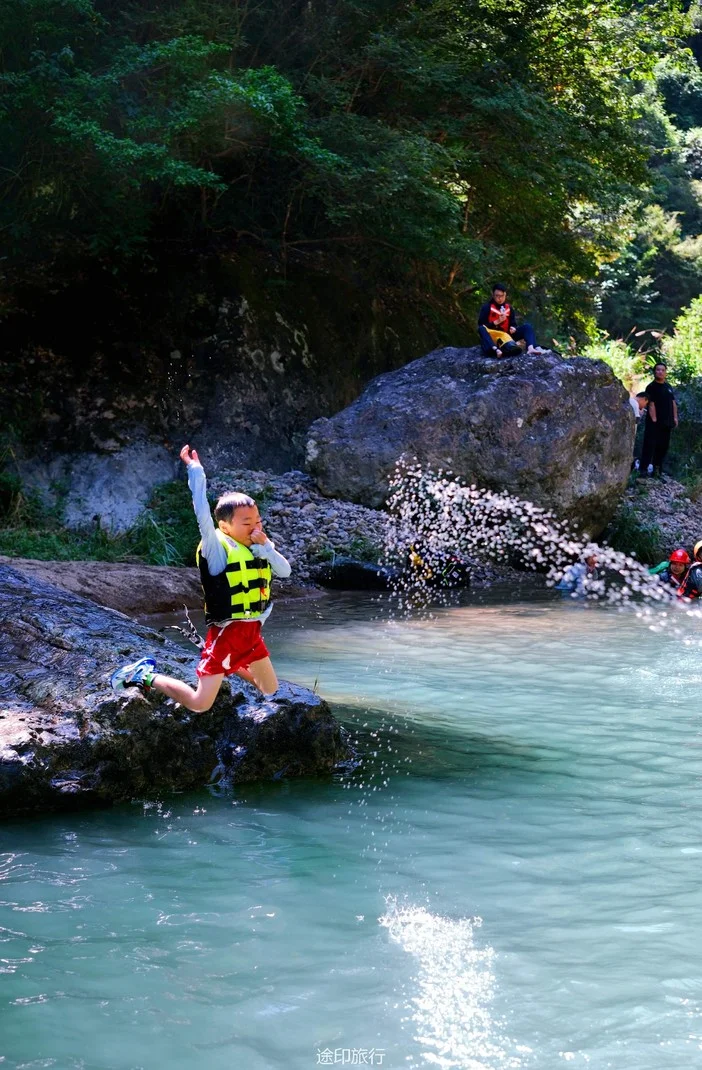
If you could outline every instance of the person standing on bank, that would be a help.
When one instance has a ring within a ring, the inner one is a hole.
[[[547,351],[536,345],[534,329],[527,322],[517,327],[513,307],[507,303],[507,291],[504,283],[498,282],[493,285],[491,300],[483,304],[480,310],[478,320],[478,331],[483,352],[487,356],[502,357],[505,343],[522,341],[526,341],[528,354],[540,354]]]
[[[632,470],[640,471],[640,461],[643,445],[643,437],[645,429],[646,419],[646,412],[649,400],[644,392],[638,392],[635,397],[630,397],[630,403],[634,412],[636,423],[636,428],[634,446],[634,459],[632,463]]]
[[[675,397],[672,387],[666,382],[667,366],[662,360],[654,366],[654,380],[646,386],[645,395],[649,398],[640,464],[641,476],[653,475],[662,478],[662,466],[668,451],[672,429],[678,426],[678,411]]]

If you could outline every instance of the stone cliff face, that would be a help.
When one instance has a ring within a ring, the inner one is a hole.
[[[316,254],[290,261],[286,267],[251,252],[216,258],[213,264],[188,271],[186,262],[176,267],[170,279],[155,279],[137,307],[127,306],[108,279],[99,289],[87,279],[83,291],[43,297],[33,316],[8,317],[0,327],[0,396],[5,414],[31,449],[67,453],[113,452],[137,440],[141,431],[154,440],[180,439],[186,427],[207,455],[234,466],[282,469],[299,466],[305,443],[295,438],[318,416],[331,414],[354,399],[368,379],[430,349],[437,328],[418,306],[409,309],[407,295],[389,290],[370,293],[352,276],[327,272]]]
[[[12,345],[0,359],[0,402],[23,441],[15,451],[17,469],[26,487],[39,490],[48,506],[61,499],[68,526],[96,523],[115,530],[129,528],[157,485],[172,480],[181,469],[176,453],[185,440],[197,448],[211,477],[224,469],[268,469],[279,473],[302,464],[309,425],[309,469],[325,494],[375,507],[383,501],[388,474],[401,453],[409,451],[472,480],[529,498],[596,532],[611,514],[628,472],[632,426],[623,388],[604,365],[550,356],[499,362],[482,358],[476,349],[444,349],[406,364],[429,347],[438,330],[415,309],[405,312],[398,294],[367,295],[351,278],[334,278],[306,262],[303,272],[239,260],[219,261],[216,279],[200,275],[171,288],[170,299],[182,295],[182,309],[151,325],[147,297],[130,321],[108,338],[98,310],[92,310],[91,341],[75,335],[75,351],[68,346]],[[140,339],[130,350],[124,337]]]
[[[601,531],[614,512],[630,471],[635,424],[626,391],[606,364],[581,358],[565,359],[553,353],[503,360],[484,357],[479,348],[438,350],[395,371],[375,378],[354,403],[330,419],[318,419],[309,430],[306,464],[323,493],[378,507],[388,495],[388,481],[400,456],[413,457],[435,469],[447,469],[466,482],[505,491],[550,509],[593,536]]]
[[[57,295],[54,306],[40,308],[35,316],[3,324],[0,351],[0,404],[7,423],[21,438],[19,473],[27,486],[39,489],[49,505],[67,489],[66,520],[71,527],[99,516],[104,527],[127,528],[156,484],[171,480],[179,466],[177,451],[186,440],[197,447],[210,472],[229,466],[283,472],[302,465],[306,429],[315,418],[332,414],[355,399],[370,378],[428,350],[437,329],[419,309],[408,310],[406,295],[389,292],[368,294],[353,277],[330,275],[311,257],[282,271],[281,265],[240,257],[220,260],[210,274],[204,271],[168,280],[156,280],[138,308],[114,310],[115,295],[86,288],[84,294]]]

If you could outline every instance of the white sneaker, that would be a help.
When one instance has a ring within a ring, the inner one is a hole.
[[[545,354],[546,350],[539,346],[530,346],[527,350],[527,355],[540,355]]]
[[[647,475],[651,476],[653,473],[654,467],[653,469],[653,464],[649,464],[647,467]]]
[[[117,670],[111,675],[110,682],[113,689],[117,694],[123,695],[129,686],[151,686],[145,684],[144,677],[153,677],[156,663],[152,657],[144,657],[136,662],[125,666]]]

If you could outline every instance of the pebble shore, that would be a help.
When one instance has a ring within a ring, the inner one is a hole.
[[[690,554],[693,547],[702,537],[702,500],[692,500],[688,487],[673,479],[665,476],[663,480],[639,477],[630,485],[619,509],[631,510],[639,523],[646,527],[657,526],[660,530],[663,551],[668,553],[677,548],[686,548]]]
[[[267,534],[291,563],[293,580],[298,583],[313,583],[315,567],[343,556],[376,563],[385,561],[388,515],[383,511],[344,501],[325,497],[320,493],[311,477],[298,470],[275,475],[266,471],[243,469],[225,469],[208,478],[209,490],[215,498],[234,488],[249,494],[257,501]],[[471,571],[471,587],[486,588],[496,583],[534,584],[534,573],[517,572],[507,566],[473,561]]]

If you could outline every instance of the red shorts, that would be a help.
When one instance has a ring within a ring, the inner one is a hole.
[[[261,636],[261,621],[236,621],[221,629],[213,625],[209,627],[199,663],[196,672],[198,677],[223,674],[228,676],[253,663],[269,656],[269,652]]]

